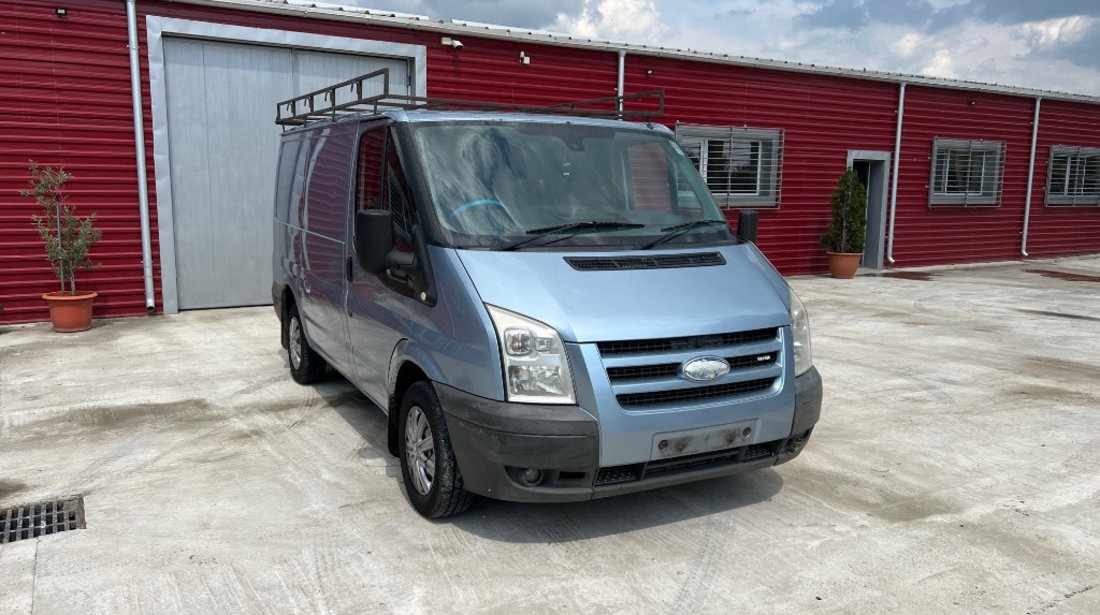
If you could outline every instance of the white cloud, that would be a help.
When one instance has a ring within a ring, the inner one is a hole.
[[[950,51],[947,49],[937,49],[932,57],[930,62],[919,71],[922,74],[937,77],[953,79],[957,79],[959,75]]]
[[[1075,43],[1081,40],[1087,33],[1090,28],[1098,22],[1095,18],[1080,16],[1072,16],[1070,17],[1053,19],[1042,21],[1025,23],[1017,26],[1016,31],[1023,38],[1034,48],[1050,47],[1054,45]]]
[[[1100,95],[1100,70],[1096,67],[1085,67],[1048,55],[1041,57],[1036,53],[1079,41],[1100,24],[1100,20],[1088,17],[1071,17],[1019,24],[983,22],[971,17],[939,29],[929,29],[911,24],[872,23],[869,27],[815,28],[796,25],[799,17],[815,10],[817,5],[788,0],[755,4],[741,0],[721,2],[717,5],[701,0],[680,0],[675,11],[667,9],[670,27],[661,45],[838,67],[922,74],[929,76]]]
[[[660,13],[653,0],[585,0],[582,9],[576,14],[558,13],[556,21],[549,29],[567,32],[583,37],[660,44],[666,32]]]
[[[911,58],[918,51],[922,38],[920,34],[914,32],[910,32],[898,39],[894,43],[890,45],[890,50],[901,58]]]

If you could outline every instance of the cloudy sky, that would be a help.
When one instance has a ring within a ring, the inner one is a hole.
[[[1100,96],[1100,0],[541,0],[327,0],[349,5],[418,14],[444,20],[457,19],[556,32],[619,42],[640,43],[851,68],[861,68],[987,82]]]

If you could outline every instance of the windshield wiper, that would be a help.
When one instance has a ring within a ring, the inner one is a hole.
[[[667,234],[639,248],[645,250],[652,248],[682,235],[686,233],[693,228],[704,225],[722,224],[728,226],[729,222],[724,219],[703,219],[683,223],[661,229],[662,232],[667,232]]]
[[[529,230],[525,233],[533,236],[504,247],[502,251],[511,251],[550,235],[557,234],[566,234],[570,236],[585,230],[614,230],[634,228],[639,228],[646,225],[637,223],[603,220],[586,220],[576,222],[538,228]]]

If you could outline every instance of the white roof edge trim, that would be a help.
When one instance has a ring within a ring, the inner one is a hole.
[[[594,50],[624,52],[628,54],[700,61],[728,65],[776,70],[808,74],[828,75],[875,81],[991,93],[1031,98],[1040,98],[1100,105],[1100,97],[1066,92],[873,70],[844,68],[685,49],[676,49],[629,43],[622,43],[549,33],[531,29],[513,28],[453,20],[449,23],[423,16],[302,0],[170,0],[179,3],[333,20],[356,22],[452,35],[464,35],[507,40],[516,40]]]

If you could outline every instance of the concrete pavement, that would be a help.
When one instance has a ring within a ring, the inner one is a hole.
[[[0,546],[0,612],[7,613],[702,613],[1100,613],[1100,256],[1004,264],[867,273],[847,282],[806,276],[790,280],[811,311],[815,361],[826,383],[822,420],[802,457],[776,469],[588,503],[538,506],[479,500],[465,516],[439,522],[424,521],[404,502],[397,460],[386,453],[384,416],[339,376],[312,388],[291,382],[270,307],[187,312],[176,316],[102,320],[84,334],[55,335],[46,324],[0,327],[0,508],[76,493],[85,495],[88,528]]]

